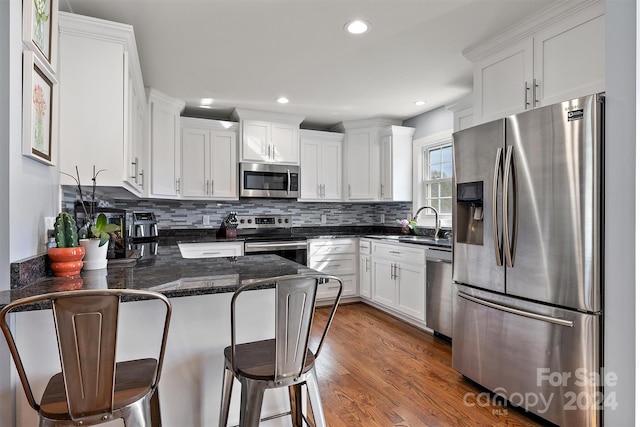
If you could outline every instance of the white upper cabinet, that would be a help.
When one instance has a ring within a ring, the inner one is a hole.
[[[149,150],[150,156],[150,174],[149,197],[178,198],[180,191],[181,136],[180,129],[180,114],[185,106],[185,102],[170,97],[154,89],[147,89],[150,144]]]
[[[583,2],[557,2],[547,9],[492,39],[465,50],[463,54],[474,63],[474,114],[476,124],[543,106],[604,90],[604,2],[600,0],[588,0]]]
[[[372,201],[379,200],[380,192],[380,174],[381,131],[388,126],[400,124],[399,122],[381,119],[344,121],[331,130],[344,132],[343,165],[343,201]]]
[[[452,112],[454,120],[453,127],[453,131],[455,132],[474,126],[473,94],[472,93],[444,107]]]
[[[400,126],[394,121],[379,119],[342,122],[336,129],[345,131],[345,140],[343,152],[343,200],[352,201],[376,201],[380,200],[391,201],[412,201],[412,138],[414,129]]]
[[[240,122],[240,162],[246,162],[294,164],[299,164],[299,127],[304,117],[241,109],[236,109],[231,117]]]
[[[237,129],[236,123],[182,117],[181,121],[182,125],[182,137],[181,198],[216,199],[214,200],[238,199]]]
[[[59,17],[60,138],[59,171],[75,175],[76,165],[83,185],[90,185],[94,167],[101,171],[97,179],[97,185],[124,188],[138,196],[145,195],[147,180],[144,169],[146,152],[146,98],[138,58],[133,30],[131,26],[68,13],[60,12]],[[65,185],[75,185],[74,180],[62,174],[60,184]]]
[[[305,130],[300,130],[300,149],[301,153],[300,168],[301,180],[299,201],[340,201],[342,193],[342,143],[344,135],[340,133]]]
[[[409,127],[395,126],[391,126],[381,131],[381,139],[380,196],[380,200],[391,201],[412,201],[412,149],[413,135],[416,129]]]

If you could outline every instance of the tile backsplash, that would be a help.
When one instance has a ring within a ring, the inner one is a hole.
[[[218,228],[222,220],[229,212],[234,211],[241,215],[271,214],[292,215],[293,227],[350,225],[376,225],[397,226],[396,219],[406,219],[412,212],[412,202],[366,203],[305,203],[287,199],[244,198],[237,201],[200,201],[149,199],[111,199],[104,197],[97,197],[100,205],[131,211],[152,211],[157,215],[159,229],[190,228]],[[63,187],[63,209],[72,210],[76,197],[75,187]],[[203,225],[203,218],[207,214],[210,225]],[[326,223],[321,222],[324,214]],[[383,214],[385,221],[380,221]]]

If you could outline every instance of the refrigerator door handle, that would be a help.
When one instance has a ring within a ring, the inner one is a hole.
[[[458,296],[472,302],[505,312],[521,316],[554,324],[567,327],[574,327],[574,322],[570,320],[543,315],[495,303],[476,297],[467,294],[463,292],[458,292]]]
[[[498,200],[497,196],[499,188],[499,176],[503,166],[502,160],[503,156],[502,154],[503,150],[501,147],[497,149],[495,164],[493,182],[492,210],[494,242],[494,248],[496,263],[499,266],[503,266],[503,250],[502,239],[499,239],[498,232],[498,221],[497,217],[498,211]]]
[[[515,253],[517,240],[518,226],[517,180],[517,176],[513,154],[513,146],[510,145],[507,149],[505,164],[503,192],[503,226],[504,246],[506,262],[508,267],[514,267]],[[513,202],[512,223],[513,221],[512,231],[510,236],[509,223],[509,206],[510,184],[513,183],[513,190],[512,194]],[[509,179],[513,174],[513,180]]]

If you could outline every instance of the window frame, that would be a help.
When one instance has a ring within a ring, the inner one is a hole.
[[[430,149],[448,146],[453,146],[452,129],[415,140],[413,148],[414,167],[413,206],[413,216],[422,206],[426,206],[427,195],[426,192],[426,182],[442,182],[447,179],[429,180],[425,180],[425,163],[424,156]],[[432,211],[423,211],[417,221],[418,227],[435,228],[435,216]],[[453,220],[452,213],[439,214],[440,224],[441,228],[451,228]],[[452,190],[452,211],[453,209],[453,177],[451,178]],[[453,151],[452,153],[452,163],[453,161]]]

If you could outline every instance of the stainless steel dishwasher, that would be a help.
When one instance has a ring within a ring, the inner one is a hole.
[[[450,248],[441,248],[429,247],[426,252],[426,268],[427,272],[426,279],[427,283],[426,304],[427,309],[426,326],[434,330],[435,334],[451,338],[453,330],[453,306],[452,283],[452,253]]]

